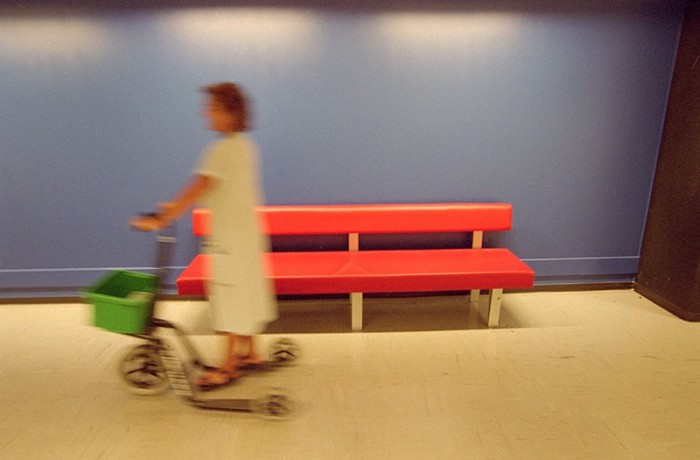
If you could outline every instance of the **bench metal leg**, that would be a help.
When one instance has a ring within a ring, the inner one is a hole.
[[[483,231],[474,231],[472,234],[472,248],[477,249],[482,248],[483,244]],[[475,304],[479,304],[480,300],[480,296],[481,290],[479,289],[475,289],[470,291],[470,303]]]
[[[470,303],[473,303],[478,304],[480,300],[480,295],[481,291],[480,289],[470,290]]]
[[[350,293],[351,305],[351,322],[353,331],[358,331],[362,330],[363,326],[363,293],[360,292]]]
[[[503,292],[503,289],[493,289],[490,291],[489,302],[488,316],[487,323],[488,327],[497,327],[499,322],[501,305],[501,300]]]

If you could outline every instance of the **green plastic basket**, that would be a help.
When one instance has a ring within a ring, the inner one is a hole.
[[[152,317],[154,301],[157,287],[157,276],[134,272],[119,270],[110,273],[99,280],[92,286],[84,291],[84,295],[94,307],[94,325],[112,332],[136,334],[145,332]]]

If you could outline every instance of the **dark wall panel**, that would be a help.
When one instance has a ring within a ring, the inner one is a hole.
[[[637,278],[638,290],[676,314],[688,320],[700,321],[700,1],[694,0],[688,7],[682,31],[674,73],[667,115],[663,135],[647,225],[644,236],[639,273]]]

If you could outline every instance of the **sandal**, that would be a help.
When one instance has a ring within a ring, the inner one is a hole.
[[[218,369],[208,370],[206,374],[195,382],[195,384],[200,391],[208,391],[226,386],[236,381],[240,376],[240,372],[236,369],[231,370],[216,368]]]

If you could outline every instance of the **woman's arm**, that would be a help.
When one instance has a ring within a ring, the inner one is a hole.
[[[172,221],[178,218],[199,200],[212,186],[214,181],[211,177],[197,174],[181,189],[172,201],[160,205],[161,209],[159,213],[153,216],[144,216],[133,218],[129,224],[136,229],[142,231],[155,231],[167,226]]]

